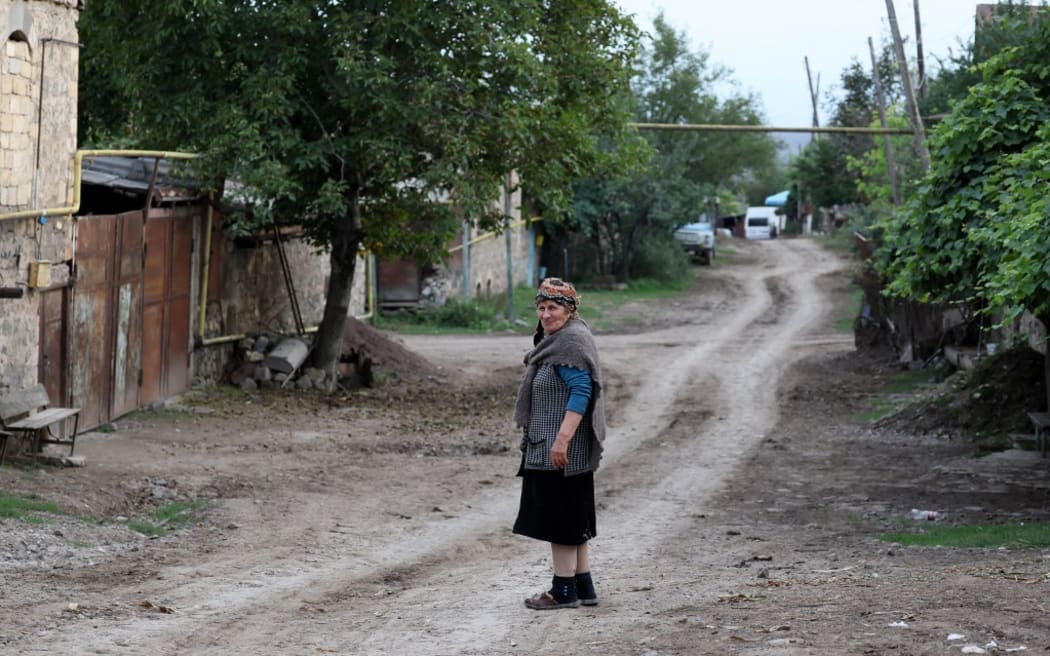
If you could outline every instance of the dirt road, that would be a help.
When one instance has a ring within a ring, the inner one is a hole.
[[[919,437],[895,440],[846,422],[835,408],[860,403],[876,386],[865,364],[853,365],[851,338],[830,331],[832,300],[846,285],[845,264],[808,240],[737,244],[733,263],[707,270],[687,300],[637,306],[636,332],[598,335],[610,407],[608,449],[597,478],[599,537],[591,544],[600,606],[546,613],[525,610],[521,601],[550,582],[546,545],[510,534],[518,492],[516,443],[510,413],[527,337],[405,337],[406,345],[443,369],[429,380],[324,398],[266,393],[253,397],[222,393],[186,411],[133,417],[112,434],[92,434],[77,441],[90,465],[80,470],[29,472],[0,469],[0,489],[41,492],[74,511],[112,519],[156,504],[156,496],[211,501],[196,526],[150,541],[126,533],[78,538],[69,559],[45,568],[46,557],[0,560],[0,653],[27,654],[683,654],[944,653],[997,639],[1007,647],[1050,645],[1040,590],[1045,587],[1043,554],[904,552],[870,538],[873,527],[893,526],[907,503],[952,504],[961,514],[1040,513],[1046,499],[1036,494],[1017,504],[1016,490],[1045,487],[1045,475],[1018,461],[973,467],[959,446]],[[2,519],[9,550],[26,547],[25,528]],[[976,496],[990,476],[1001,482],[994,495]],[[72,542],[68,527],[54,540]]]

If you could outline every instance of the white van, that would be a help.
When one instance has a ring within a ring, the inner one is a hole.
[[[760,206],[756,207],[748,207],[745,216],[745,239],[768,239],[777,235],[778,218],[775,212],[777,208],[766,206]]]

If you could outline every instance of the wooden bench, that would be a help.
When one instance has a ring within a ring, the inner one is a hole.
[[[26,390],[8,392],[0,397],[0,432],[4,433],[0,438],[0,463],[3,463],[8,437],[19,436],[29,439],[32,456],[40,452],[45,444],[70,445],[70,455],[73,455],[79,420],[80,408],[70,408],[50,407],[50,400],[43,385],[38,384]],[[53,429],[72,417],[74,421],[72,433],[67,437],[56,435]]]
[[[1049,435],[1047,430],[1050,429],[1050,413],[1046,412],[1029,412],[1027,414],[1034,427],[1036,442],[1043,457],[1046,456]]]

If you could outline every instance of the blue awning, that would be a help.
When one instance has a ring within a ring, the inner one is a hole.
[[[790,193],[789,189],[767,197],[763,203],[767,206],[782,206],[786,204]]]

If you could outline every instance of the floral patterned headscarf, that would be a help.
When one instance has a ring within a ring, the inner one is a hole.
[[[572,283],[566,282],[558,278],[546,278],[540,284],[535,299],[537,303],[543,300],[550,300],[566,307],[575,313],[579,303],[580,297]]]

